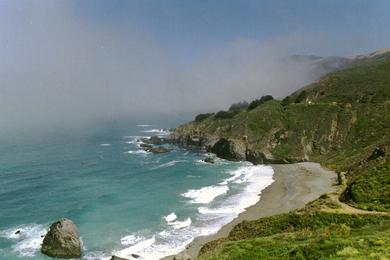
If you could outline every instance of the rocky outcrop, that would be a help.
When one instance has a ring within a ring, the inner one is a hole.
[[[41,250],[42,253],[51,257],[66,258],[77,258],[81,257],[81,245],[76,225],[72,221],[68,219],[61,219],[50,226],[50,229],[44,238]]]
[[[369,160],[374,160],[380,157],[390,156],[390,143],[387,144],[383,144],[379,146],[376,147],[368,159]]]
[[[218,157],[229,160],[245,160],[246,158],[245,154],[246,148],[244,144],[239,142],[223,138],[220,138],[214,145],[211,149],[211,152],[216,154]]]
[[[142,138],[140,139],[143,143],[151,145],[161,145],[170,143],[170,140],[167,138],[165,138],[157,136],[153,136],[149,138]]]

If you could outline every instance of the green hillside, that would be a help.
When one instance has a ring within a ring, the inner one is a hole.
[[[281,259],[285,258],[302,259],[390,259],[390,243],[389,214],[375,212],[390,212],[390,52],[372,57],[357,59],[346,68],[330,73],[318,81],[297,91],[282,100],[258,100],[248,107],[198,116],[196,121],[177,127],[171,136],[177,144],[212,151],[220,157],[232,160],[246,160],[256,163],[289,163],[303,161],[315,161],[336,171],[339,176],[340,192],[337,196],[337,202],[328,204],[321,199],[309,205],[305,210],[244,223],[237,225],[228,237],[206,244],[201,251],[200,259]],[[337,207],[344,203],[361,210],[364,214],[356,216],[344,211],[332,209],[331,204]]]
[[[256,163],[285,163],[303,161],[315,161],[346,175],[349,182],[347,192],[341,197],[357,207],[368,208],[380,210],[389,209],[388,191],[389,173],[388,175],[390,147],[390,52],[379,57],[357,61],[347,68],[329,74],[320,80],[296,92],[282,100],[269,100],[250,110],[244,109],[229,112],[230,116],[221,118],[218,114],[209,114],[197,121],[188,123],[177,128],[171,136],[177,143],[187,146],[195,146],[213,151],[220,157],[229,157],[228,159],[247,160]],[[369,180],[372,189],[366,191],[367,184],[365,180]],[[215,145],[223,138],[225,145]],[[373,190],[384,190],[379,194]],[[218,150],[219,147],[224,147],[225,151]]]
[[[333,213],[321,213],[303,214],[299,212],[286,213],[249,222],[243,222],[235,227],[226,238],[214,241],[205,245],[200,252],[199,259],[388,259],[390,255],[390,217],[378,215],[357,215]]]

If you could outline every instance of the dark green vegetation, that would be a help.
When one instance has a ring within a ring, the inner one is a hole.
[[[244,159],[257,163],[311,161],[318,162],[338,172],[342,188],[342,195],[324,195],[298,212],[274,216],[240,224],[233,229],[229,236],[206,244],[202,249],[200,255],[202,259],[390,259],[390,214],[379,214],[374,211],[390,212],[390,53],[386,52],[369,58],[357,59],[345,68],[328,74],[320,80],[295,92],[281,101],[270,98],[257,100],[250,103],[247,110],[241,110],[226,117],[212,116],[199,123],[193,122],[183,125],[175,130],[173,137],[185,144],[183,137],[200,137],[199,146],[211,150],[223,140],[230,159]],[[350,214],[363,213],[365,215],[352,215]]]
[[[351,205],[360,208],[368,210],[383,211],[390,211],[390,159],[385,160],[372,167],[368,167],[357,176],[350,183],[343,195],[343,199]]]
[[[390,217],[375,215],[356,215],[332,213],[309,213],[293,212],[264,218],[254,221],[245,221],[235,227],[230,233],[228,237],[213,241],[205,245],[202,249],[199,256],[200,259],[385,259],[390,257]]]
[[[206,113],[204,114],[200,114],[195,117],[195,122],[200,122],[213,115],[213,113]]]
[[[263,96],[259,99],[254,100],[251,102],[247,108],[248,111],[252,110],[261,105],[270,100],[273,100],[273,97],[270,95],[265,95],[267,96]]]
[[[217,119],[230,119],[234,117],[238,112],[239,114],[239,111],[235,110],[230,110],[228,111],[220,111],[215,114],[214,118]]]

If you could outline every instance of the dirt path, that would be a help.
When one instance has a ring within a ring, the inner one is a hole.
[[[385,215],[389,215],[389,212],[385,212],[371,211],[364,210],[356,208],[353,207],[347,204],[340,201],[339,198],[339,194],[335,193],[331,194],[328,194],[329,198],[334,202],[338,204],[341,207],[338,209],[330,210],[326,210],[329,212],[331,211],[335,211],[339,213],[356,214],[372,214]],[[339,211],[341,210],[342,212]]]

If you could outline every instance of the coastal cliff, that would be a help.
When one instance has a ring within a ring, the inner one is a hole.
[[[375,212],[390,212],[390,51],[385,50],[358,57],[343,68],[329,73],[316,82],[302,88],[281,100],[263,97],[247,105],[233,106],[227,111],[198,115],[194,120],[175,129],[170,136],[173,142],[184,147],[212,152],[219,157],[230,160],[246,160],[256,164],[279,163],[290,163],[308,161],[318,162],[338,173],[338,182],[341,191],[335,195],[337,200],[364,211]],[[220,250],[231,244],[230,236],[205,246],[200,253],[209,256],[213,259],[224,256],[221,252],[212,249],[217,243]],[[256,239],[253,235],[249,236],[243,232],[241,239]],[[250,252],[254,250],[244,249],[238,255]],[[330,218],[338,219],[339,214]],[[261,221],[253,225],[261,225]]]
[[[224,111],[223,117],[221,112],[197,116],[195,120],[173,130],[171,137],[173,142],[186,147],[200,149],[214,153],[218,156],[229,160],[246,160],[256,164],[267,163],[288,163],[308,161],[319,162],[343,175],[347,176],[349,186],[342,198],[349,200],[356,200],[358,196],[352,194],[351,188],[361,175],[365,175],[376,167],[388,167],[389,163],[390,123],[390,52],[380,52],[376,55],[360,56],[345,68],[329,73],[318,81],[295,92],[282,100],[269,99],[264,102],[257,102],[255,107],[251,106],[234,110]]]

